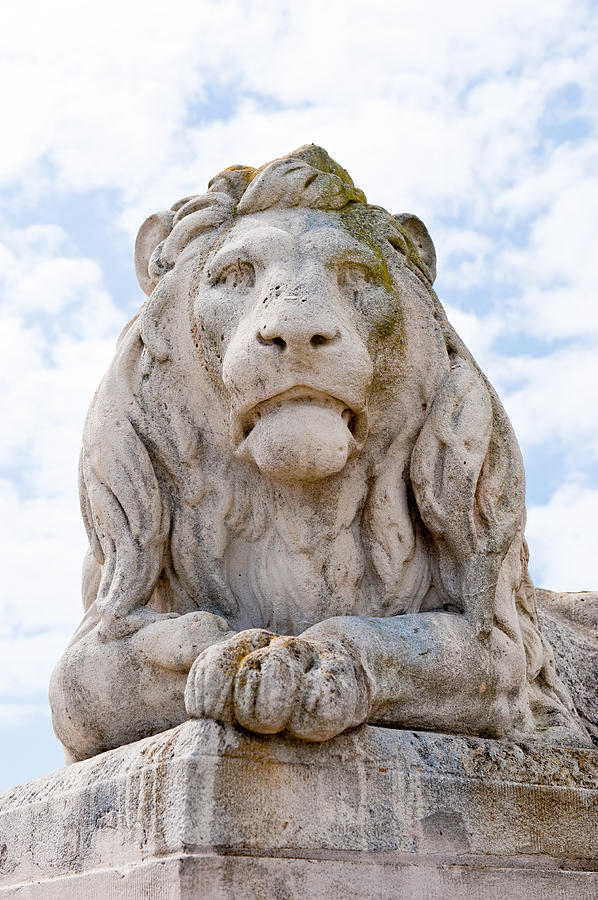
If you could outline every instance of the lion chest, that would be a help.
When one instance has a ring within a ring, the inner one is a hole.
[[[327,542],[314,540],[311,546],[300,546],[296,535],[286,535],[283,541],[273,528],[258,541],[234,540],[227,549],[224,559],[224,574],[229,593],[228,602],[232,607],[227,616],[232,626],[240,629],[254,627],[268,628],[278,633],[298,634],[315,623],[334,616],[360,614],[363,610],[363,554],[359,541],[349,532]]]

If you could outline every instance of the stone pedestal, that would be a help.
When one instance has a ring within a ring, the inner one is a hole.
[[[261,738],[209,721],[190,721],[176,729],[102,755],[7,792],[0,797],[0,897],[24,900],[124,899],[187,900],[191,898],[302,898],[423,898],[490,898],[498,900],[526,898],[594,900],[598,894],[598,752],[580,749],[540,748],[479,739],[365,727],[324,744],[307,744],[277,737]]]

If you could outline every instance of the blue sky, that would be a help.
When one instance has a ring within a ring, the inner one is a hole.
[[[52,735],[46,698],[48,675],[80,618],[79,573],[85,543],[76,494],[76,465],[85,410],[112,354],[117,333],[144,298],[133,276],[132,249],[137,228],[146,216],[188,194],[201,192],[215,173],[234,162],[257,165],[311,140],[322,145],[348,170],[370,200],[394,212],[412,211],[425,220],[438,249],[438,290],[450,317],[498,389],[522,443],[528,478],[528,532],[533,576],[540,586],[565,590],[598,589],[598,105],[598,8],[585,0],[488,0],[484,3],[395,0],[300,2],[106,2],[93,6],[73,2],[30,0],[4,11],[0,46],[3,134],[0,162],[0,407],[0,550],[3,576],[0,588],[0,790],[61,766],[60,747]]]

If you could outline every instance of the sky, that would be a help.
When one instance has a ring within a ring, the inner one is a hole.
[[[321,144],[348,171],[370,201],[394,213],[413,212],[426,222],[439,254],[437,288],[449,317],[499,392],[521,443],[527,472],[528,536],[533,577],[537,585],[557,590],[598,589],[598,58],[598,3],[587,0],[452,0],[368,0],[279,2],[234,0],[79,2],[25,0],[4,7],[0,54],[3,135],[0,150],[0,560],[0,791],[62,766],[61,748],[52,733],[47,698],[49,675],[81,617],[80,566],[86,543],[77,500],[77,460],[86,408],[112,357],[117,334],[145,298],[134,277],[132,245],[144,217],[191,193],[202,193],[213,174],[234,163],[258,166],[307,142]]]

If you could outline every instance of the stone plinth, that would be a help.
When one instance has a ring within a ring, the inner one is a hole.
[[[559,898],[594,899],[598,894],[598,752],[589,750],[524,746],[481,739],[365,727],[322,744],[308,744],[277,737],[258,737],[202,719],[81,763],[5,793],[0,798],[0,898],[43,900],[146,898],[169,900],[192,898],[398,898]]]

